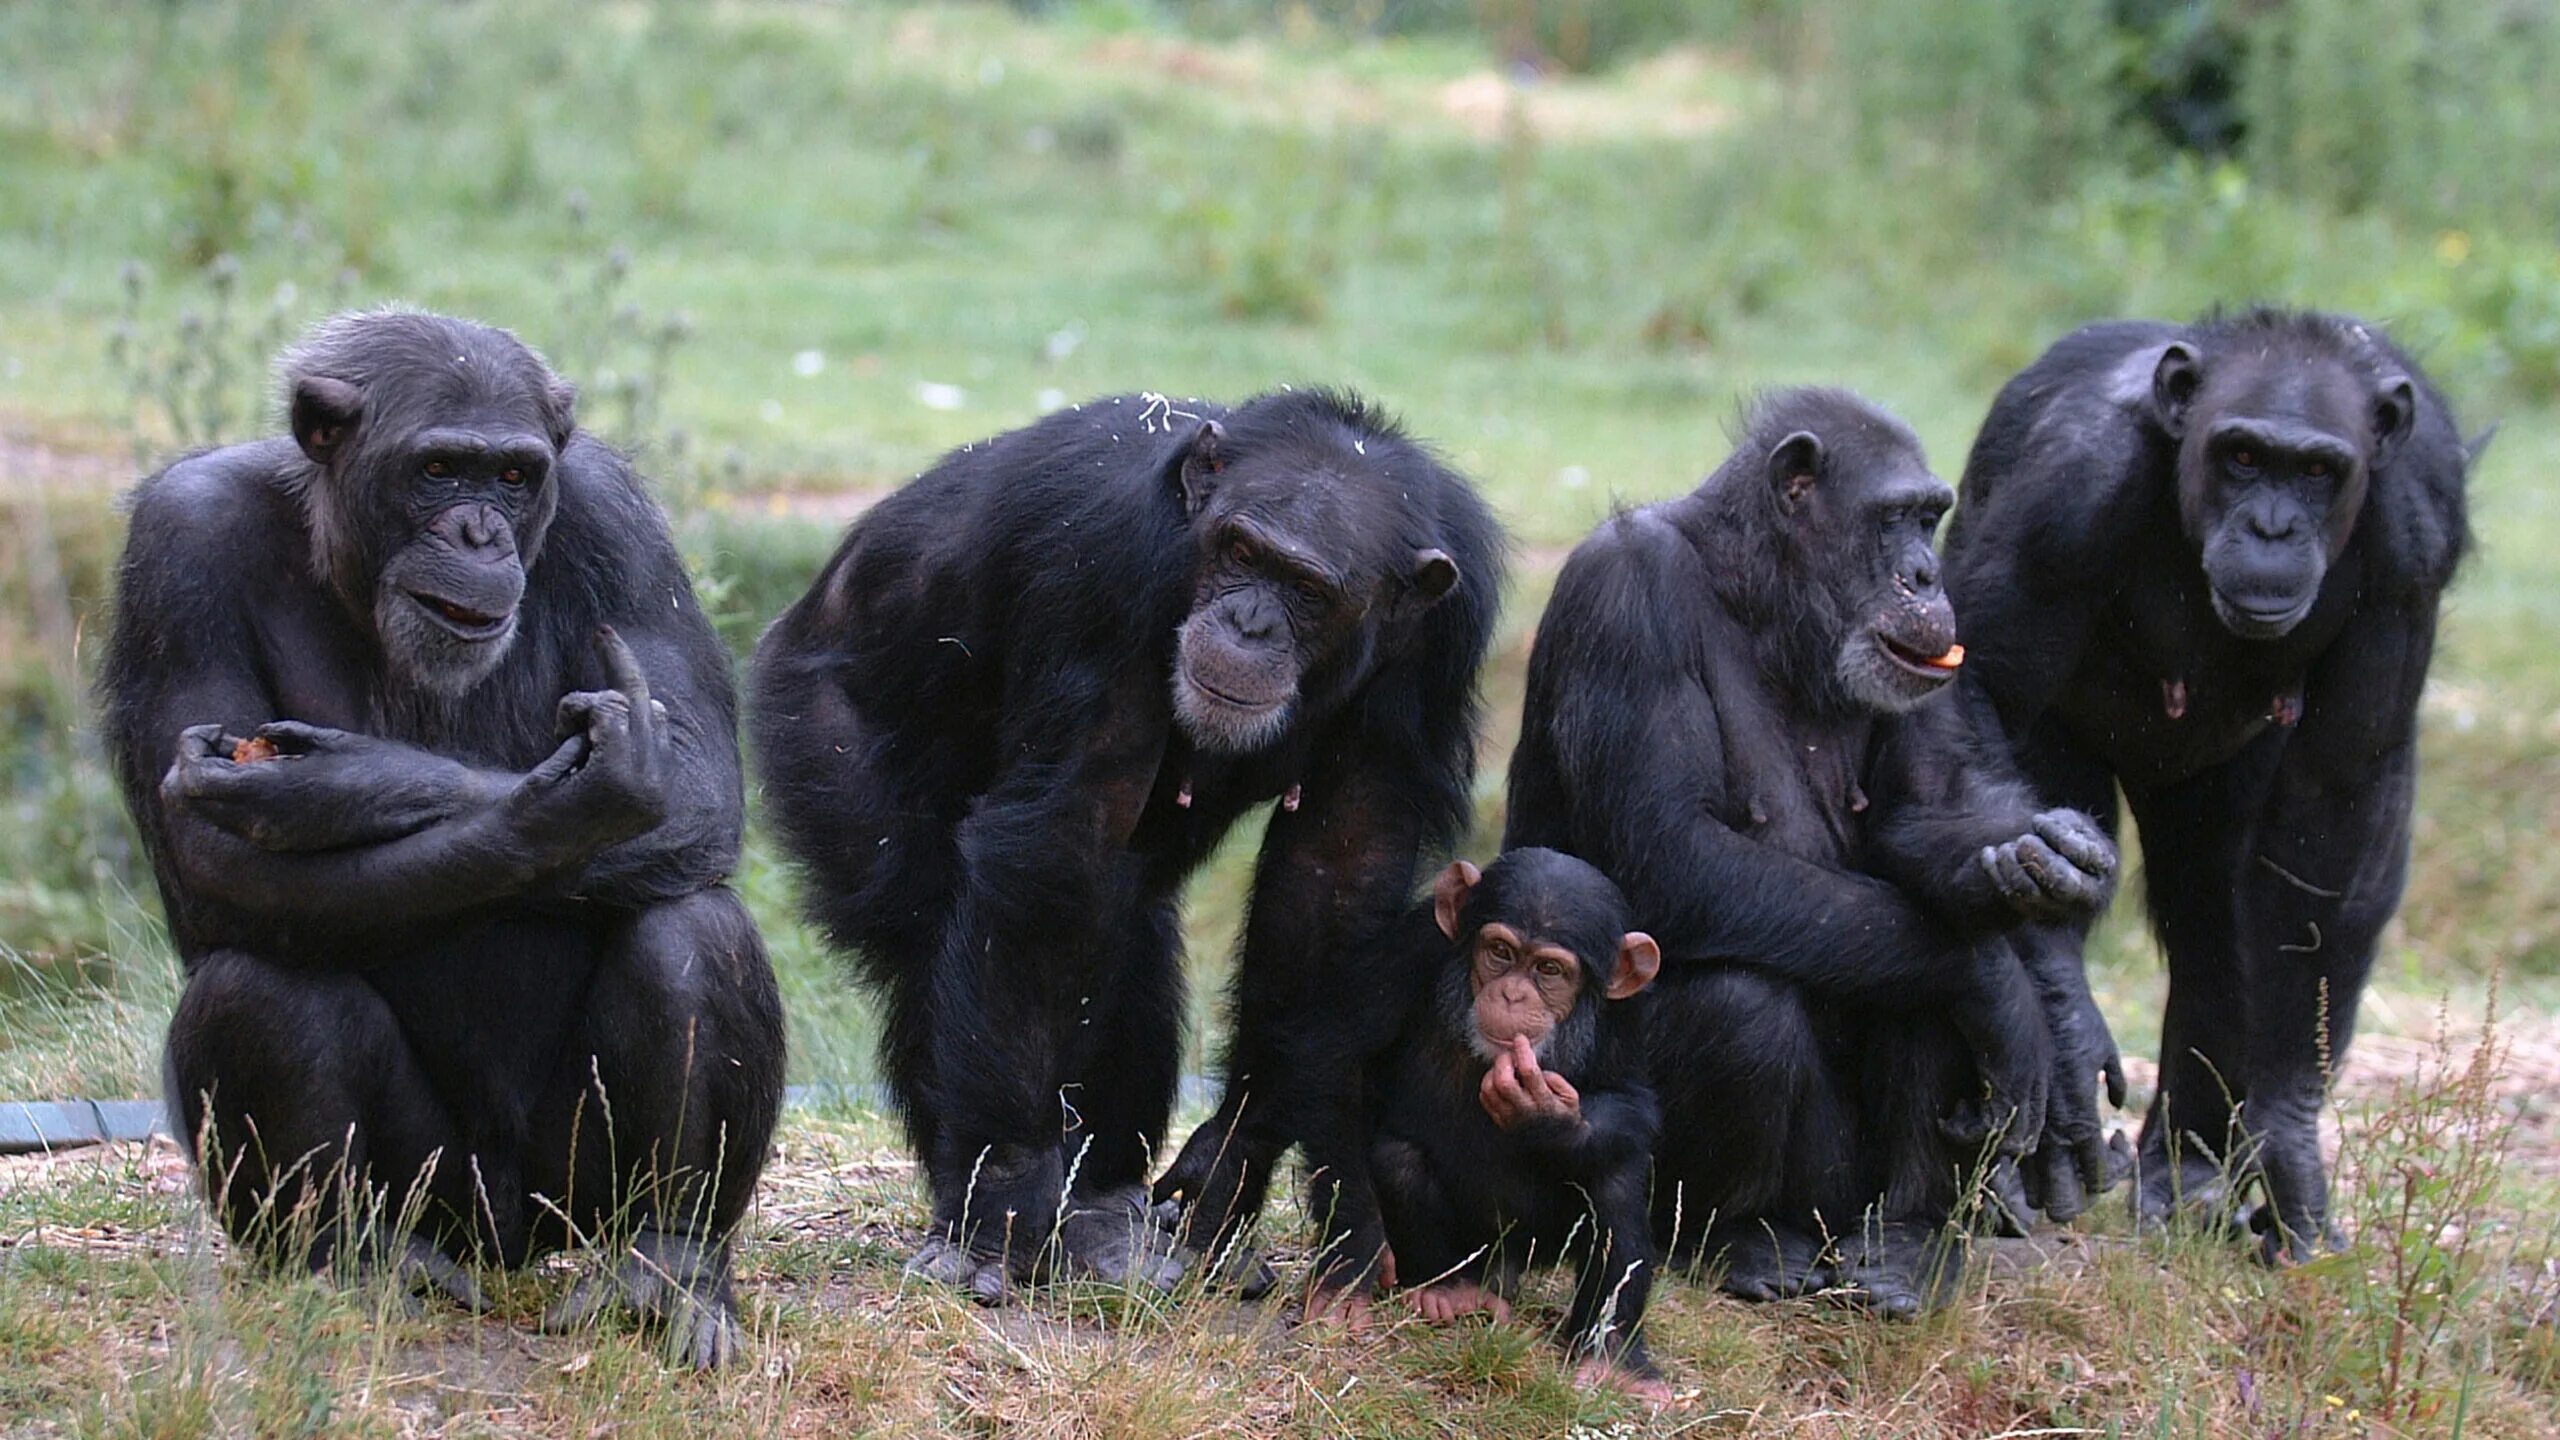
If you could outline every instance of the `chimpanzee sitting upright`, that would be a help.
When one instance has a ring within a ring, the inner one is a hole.
[[[1591,865],[1547,849],[1511,850],[1482,872],[1460,860],[1441,873],[1432,895],[1377,945],[1363,1015],[1343,1017],[1351,1033],[1393,1036],[1364,1057],[1364,1103],[1348,1125],[1309,1124],[1305,1140],[1312,1175],[1310,1211],[1326,1224],[1326,1254],[1339,1262],[1320,1278],[1311,1310],[1365,1305],[1367,1277],[1416,1284],[1416,1305],[1437,1321],[1481,1309],[1507,1317],[1507,1295],[1525,1264],[1578,1262],[1581,1272],[1562,1336],[1588,1378],[1649,1395],[1666,1394],[1639,1334],[1654,1270],[1647,1183],[1661,1118],[1647,1076],[1638,996],[1655,979],[1661,955],[1650,937],[1630,929],[1624,896]]]
[[[1664,1112],[1654,1195],[1657,1234],[1682,1254],[1701,1238],[1734,1294],[1765,1299],[1830,1282],[1826,1236],[1847,1242],[1841,1285],[1891,1314],[1919,1309],[1938,1293],[1930,1235],[1958,1198],[1958,1180],[1986,1136],[2010,1154],[2029,1149],[2054,1113],[2085,1185],[2104,1185],[2108,1157],[2095,1118],[2096,1077],[2108,1057],[2079,1042],[2087,996],[2045,979],[2077,977],[2077,957],[2046,954],[2048,935],[2026,921],[2092,914],[2110,892],[2114,851],[2086,816],[2037,809],[1996,743],[1977,745],[1943,689],[1962,661],[1930,538],[1952,496],[1901,424],[1841,391],[1793,390],[1767,395],[1751,408],[1737,452],[1692,494],[1616,516],[1579,547],[1561,573],[1530,661],[1522,737],[1512,763],[1507,846],[1545,845],[1587,858],[1617,883],[1667,958],[1649,1005],[1651,1067]]]
[[[728,657],[696,603],[662,516],[621,458],[574,427],[572,390],[510,334],[430,314],[383,312],[328,320],[282,360],[292,435],[192,456],[143,482],[135,501],[101,681],[110,758],[151,859],[187,978],[168,1037],[168,1095],[226,1230],[272,1252],[308,1220],[315,1266],[349,1251],[377,1217],[342,1213],[348,1195],[380,1200],[385,1225],[417,1187],[427,1202],[426,1234],[388,1239],[394,1265],[469,1302],[478,1294],[454,1257],[521,1263],[530,1253],[632,1226],[631,1251],[607,1279],[586,1280],[549,1318],[565,1324],[618,1296],[663,1319],[693,1364],[720,1364],[737,1346],[727,1238],[749,1199],[781,1101],[783,1032],[778,995],[752,919],[722,881],[737,857],[743,811]]]
[[[1296,390],[1227,408],[1148,395],[1098,401],[953,453],[859,520],[813,587],[766,635],[754,666],[756,749],[783,838],[806,875],[812,909],[885,999],[884,1065],[933,1195],[932,1231],[914,1267],[996,1300],[1056,1242],[1068,1270],[1169,1284],[1179,1268],[1151,1250],[1143,1183],[1174,1098],[1184,1006],[1175,904],[1183,881],[1245,812],[1272,799],[1238,968],[1226,1104],[1177,1183],[1215,1226],[1257,1209],[1270,1164],[1294,1140],[1295,1086],[1341,1082],[1300,1053],[1324,1042],[1302,1018],[1348,962],[1345,948],[1401,910],[1425,847],[1449,843],[1466,807],[1475,743],[1475,682],[1500,586],[1500,534],[1468,484],[1356,398]]]
[[[2171,973],[2158,1092],[2143,1129],[2136,1214],[2157,1222],[2185,1201],[2216,1210],[2236,1200],[2222,1182],[2264,1178],[2269,1205],[2254,1214],[2267,1258],[2302,1255],[2328,1238],[2327,1188],[2316,1123],[2330,1069],[2345,1052],[2379,931],[2399,902],[2409,852],[2417,708],[2433,645],[2439,599],[2466,547],[2465,447],[2443,400],[2386,337],[2347,317],[2259,310],[2185,326],[2131,322],[2094,325],[2066,337],[2002,390],[1974,446],[1948,547],[1949,585],[1978,643],[1966,696],[1995,710],[2044,794],[2114,821],[2119,787],[2142,830],[2149,905]]]

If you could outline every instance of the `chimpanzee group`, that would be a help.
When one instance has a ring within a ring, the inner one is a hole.
[[[1818,1292],[1906,1316],[1950,1293],[1970,1228],[2069,1219],[2131,1172],[2136,1215],[2244,1218],[2279,1263],[2335,1243],[2315,1119],[2409,857],[2415,716],[2442,593],[2464,551],[2468,444],[2408,356],[2352,318],[2259,309],[2182,325],[2109,322],[2066,336],[2000,393],[1955,491],[1902,423],[1843,391],[1779,390],[1748,406],[1733,453],[1691,494],[1613,515],[1566,562],[1533,645],[1500,854],[1482,867],[1445,857],[1472,819],[1480,670],[1493,633],[1507,542],[1471,483],[1365,399],[1286,388],[1230,406],[1151,393],[1098,400],[951,454],[865,515],[753,657],[749,725],[769,813],[817,921],[882,1005],[882,1064],[932,1204],[910,1271],[992,1302],[1050,1275],[1165,1289],[1195,1266],[1251,1295],[1276,1282],[1251,1236],[1279,1159],[1302,1148],[1319,1244],[1305,1265],[1305,1314],[1359,1323],[1392,1286],[1431,1319],[1507,1314],[1528,1266],[1575,1272],[1558,1337],[1591,1380],[1660,1395],[1640,1322],[1664,1261],[1752,1300]],[[546,1318],[570,1325],[617,1304],[661,1325],[677,1359],[715,1367],[740,1348],[729,1256],[782,1104],[782,1009],[754,922],[729,888],[745,815],[731,666],[640,477],[577,424],[573,389],[503,330],[387,310],[328,320],[281,360],[288,436],[186,457],[139,487],[100,684],[115,770],[155,871],[187,977],[166,1047],[168,1099],[224,1228],[271,1263],[382,1269],[476,1307],[473,1269],[579,1245],[609,1252]],[[1234,979],[1222,1103],[1164,1168],[1186,1009],[1178,911],[1185,881],[1249,814],[1263,825]],[[2105,1134],[2126,1082],[2080,954],[2116,883],[2119,795],[2143,832],[2148,903],[2171,969],[2160,1084],[2133,1147]]]

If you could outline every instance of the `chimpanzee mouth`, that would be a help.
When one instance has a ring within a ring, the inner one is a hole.
[[[1901,670],[1913,676],[1927,680],[1933,685],[1946,683],[1957,675],[1963,653],[1960,647],[1952,646],[1938,655],[1927,655],[1888,636],[1879,634],[1877,638],[1879,649]]]
[[[2307,614],[2317,598],[2317,592],[2306,598],[2291,601],[2279,600],[2271,604],[2246,602],[2229,597],[2218,590],[2211,593],[2211,601],[2217,616],[2232,634],[2243,639],[2275,639],[2289,633]]]
[[[1290,697],[1284,693],[1269,699],[1250,699],[1232,694],[1206,682],[1193,674],[1185,674],[1185,681],[1198,694],[1221,706],[1258,715],[1286,704]]]
[[[478,611],[443,598],[419,592],[409,592],[409,598],[445,628],[464,640],[475,642],[495,640],[505,633],[513,619],[512,611],[494,614]]]

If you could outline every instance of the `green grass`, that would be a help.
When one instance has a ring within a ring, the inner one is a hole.
[[[2226,165],[2157,157],[2054,89],[1977,112],[1892,72],[1942,11],[1997,36],[2006,0],[1945,0],[1903,19],[1836,0],[1766,45],[1749,26],[1598,72],[1510,88],[1462,26],[1373,41],[1221,13],[1212,41],[1171,26],[1175,5],[1079,3],[1035,24],[993,5],[613,4],[0,4],[0,715],[16,722],[0,771],[0,1096],[149,1093],[174,978],[144,870],[92,755],[80,692],[121,522],[108,499],[140,456],[250,424],[271,339],[336,304],[404,300],[513,325],[577,375],[589,417],[656,472],[723,632],[740,646],[807,581],[844,514],[953,445],[1031,418],[1044,397],[1144,388],[1224,396],[1317,379],[1374,391],[1480,480],[1522,545],[1494,668],[1477,850],[1494,834],[1526,640],[1560,554],[1611,507],[1681,491],[1721,457],[1727,417],[1754,385],[1846,383],[1910,418],[1950,477],[1993,389],[2055,336],[2085,319],[2262,299],[2364,312],[2416,342],[2472,428],[2502,426],[2472,491],[2482,547],[2451,602],[2428,706],[2417,864],[2368,1009],[2376,1035],[2427,1031],[2439,995],[2474,1013],[2491,975],[2529,1002],[2560,992],[2560,548],[2560,411],[2553,406],[2560,263],[2531,188],[2471,210],[2485,161],[2452,155],[2425,203],[2342,205],[2325,141]],[[1329,1350],[1180,1317],[1113,1346],[1081,1324],[1024,1339],[957,1306],[884,1288],[908,1201],[897,1176],[748,1251],[781,1373],[694,1391],[616,1350],[538,1352],[538,1366],[480,1328],[436,1323],[343,1343],[313,1321],[312,1386],[398,1407],[403,1376],[497,1365],[524,1429],[565,1432],[623,1402],[652,1425],[796,1430],[830,1407],[862,1424],[1013,1414],[1064,1431],[1316,1428],[1553,1433],[1581,1408],[1538,1355],[1477,1334]],[[1672,1286],[1665,1355],[1713,1412],[1859,1416],[1882,1434],[2133,1418],[2165,1435],[2233,1416],[2235,1372],[2271,1362],[2242,1305],[2287,1284],[2196,1253],[2101,1245],[2092,1265],[1991,1287],[1953,1328],[1886,1331],[1816,1313],[1751,1318]],[[29,1377],[0,1362],[0,1410],[70,1416],[108,1376],[156,1376],[77,1424],[91,1434],[291,1426],[235,1373],[283,1292],[223,1288],[154,1246],[138,1259],[43,1246],[0,1254],[0,1353],[58,1357]],[[784,976],[796,1080],[868,1074],[867,1012],[794,914],[790,886],[759,837],[740,880]],[[2099,989],[2129,1055],[2155,1046],[2161,976],[2130,902],[2092,947]],[[1197,886],[1188,913],[1201,1012],[1189,1063],[1203,1069],[1250,833]],[[83,1221],[104,1190],[0,1191],[7,1234]],[[2513,94],[2486,83],[2464,102],[2524,135]],[[156,1232],[198,1223],[163,1194],[143,1201]],[[2304,27],[2364,0],[2299,0]],[[165,367],[203,358],[172,407]],[[923,404],[925,384],[959,387],[957,409]],[[2523,1177],[2498,1213],[2542,1199]],[[1973,1355],[2034,1357],[1978,1375]]]

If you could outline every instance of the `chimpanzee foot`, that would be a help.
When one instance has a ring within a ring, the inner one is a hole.
[[[1760,1222],[1717,1228],[1696,1249],[1693,1262],[1721,1268],[1720,1290],[1745,1301],[1762,1302],[1794,1297],[1824,1288],[1833,1283],[1833,1268],[1826,1257],[1827,1246],[1817,1237],[1796,1229]]]
[[[471,1274],[421,1236],[407,1237],[399,1256],[390,1263],[387,1270],[403,1300],[403,1308],[413,1317],[423,1314],[422,1293],[432,1292],[477,1315],[491,1309],[483,1291]]]
[[[2248,1215],[2248,1227],[2256,1234],[2258,1257],[2262,1263],[2278,1268],[2307,1263],[2323,1255],[2340,1253],[2349,1248],[2344,1234],[2335,1224],[2324,1219],[2317,1222],[2315,1239],[2277,1223],[2275,1207],[2262,1203]]]
[[[1888,1320],[1913,1319],[1939,1309],[1952,1300],[1960,1288],[1965,1263],[1963,1238],[1948,1227],[1902,1222],[1870,1222],[1863,1251],[1838,1274],[1836,1287],[1829,1294],[1843,1303],[1865,1308]]]
[[[1666,1381],[1649,1367],[1634,1368],[1596,1356],[1583,1359],[1575,1367],[1576,1382],[1588,1388],[1606,1388],[1650,1404],[1664,1404],[1674,1399],[1674,1392]]]
[[[1498,1323],[1507,1321],[1511,1314],[1510,1304],[1501,1295],[1471,1279],[1453,1278],[1434,1282],[1409,1292],[1416,1311],[1435,1324],[1449,1324],[1463,1316],[1476,1313],[1487,1313]]]
[[[1981,1206],[1973,1218],[1972,1229],[1978,1234],[2014,1238],[2028,1236],[2032,1231],[2036,1208],[2030,1196],[2018,1161],[2002,1156],[1982,1174],[1980,1185]]]
[[[743,1335],[728,1274],[726,1250],[687,1236],[643,1229],[622,1258],[578,1278],[567,1294],[544,1314],[541,1323],[545,1331],[562,1332],[589,1326],[609,1308],[624,1307],[663,1333],[670,1358],[700,1371],[720,1368],[735,1360],[743,1348]]]
[[[1130,1185],[1088,1196],[1073,1197],[1059,1224],[1055,1268],[1064,1277],[1171,1290],[1187,1269],[1170,1236],[1155,1218],[1144,1186]]]
[[[2237,1225],[2241,1218],[2234,1209],[2236,1199],[2231,1168],[2213,1157],[2189,1151],[2173,1160],[2156,1148],[2146,1146],[2136,1157],[2131,1203],[2138,1228],[2160,1230],[2182,1216]]]
[[[1276,1287],[1279,1277],[1264,1248],[1250,1242],[1242,1229],[1236,1229],[1204,1251],[1190,1243],[1186,1235],[1189,1214],[1182,1200],[1175,1198],[1157,1201],[1148,1211],[1153,1225],[1175,1245],[1174,1253],[1189,1268],[1201,1270],[1209,1285],[1234,1292],[1242,1300],[1259,1300]]]
[[[981,1305],[996,1307],[1010,1302],[1013,1278],[1003,1257],[980,1256],[967,1245],[936,1228],[902,1268],[905,1274],[964,1292]]]

